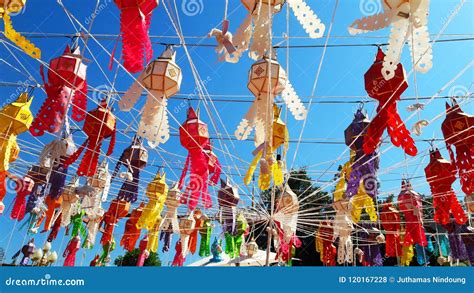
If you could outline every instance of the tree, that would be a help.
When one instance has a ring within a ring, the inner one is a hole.
[[[125,255],[121,256],[119,256],[115,259],[114,264],[117,266],[136,266],[140,252],[141,251],[137,248],[132,251],[128,251]],[[149,257],[145,260],[144,265],[145,266],[161,266],[161,262],[157,253],[151,252],[150,253]]]

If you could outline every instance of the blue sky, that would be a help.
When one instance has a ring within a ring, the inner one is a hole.
[[[317,70],[322,58],[323,48],[304,48],[278,49],[278,61],[287,69],[293,86],[304,101],[313,101],[302,135],[303,140],[340,142],[344,140],[343,131],[349,125],[358,106],[355,101],[366,100],[363,76],[374,60],[376,47],[344,47],[327,48],[325,53],[314,97],[310,98]],[[61,35],[77,33],[60,6],[53,0],[29,0],[23,12],[12,18],[16,29],[21,32],[33,32],[39,35],[31,39],[42,51],[42,60],[47,61],[61,54],[69,40]],[[189,47],[191,58],[212,97],[218,99],[247,100],[253,99],[247,88],[247,73],[253,61],[245,55],[237,64],[219,63],[212,47]],[[112,71],[107,69],[109,58],[101,46],[111,52],[115,44],[115,37],[99,37],[103,34],[114,35],[119,33],[119,11],[113,1],[102,0],[91,31],[101,45],[91,38],[84,56],[90,60],[87,76],[89,86],[103,90],[110,85],[109,80],[114,80],[116,65]],[[418,97],[432,97],[473,60],[474,45],[472,41],[437,43],[433,46],[433,68],[426,74],[416,73]],[[420,193],[430,193],[424,176],[423,169],[428,162],[427,151],[430,145],[426,142],[418,142],[419,155],[414,158],[405,158],[403,151],[385,143],[382,147],[381,166],[381,192],[398,194],[402,175],[414,176],[413,184]],[[295,156],[296,143],[292,143],[287,157],[288,167],[306,167],[318,186],[323,185],[332,179],[339,164],[343,164],[348,158],[345,145],[331,144],[301,143]],[[224,12],[224,1],[208,0],[195,1],[199,7],[196,13],[183,5],[192,0],[177,0],[177,6],[184,35],[188,44],[214,44],[214,39],[202,38],[221,22]],[[362,17],[367,7],[364,0],[340,1],[328,44],[378,44],[387,42],[389,29],[350,38],[347,28],[355,19]],[[211,136],[232,134],[251,103],[217,102],[207,105],[218,128],[212,127],[204,104],[200,103],[201,120],[209,123]],[[177,180],[187,152],[179,143],[178,137],[171,137],[162,150],[150,151],[150,160],[155,166],[147,167],[140,178],[144,188],[160,165],[166,165],[167,178],[172,181]],[[252,158],[253,142],[214,141],[216,152],[224,166],[224,173],[233,174],[232,179],[238,186],[243,184],[237,173],[244,173]],[[25,74],[27,70],[40,82],[39,63],[13,48],[14,57],[1,45],[1,82],[32,83]],[[0,216],[0,247],[6,249],[8,259],[24,242],[25,230],[17,231],[19,226],[8,218],[14,195],[10,193],[5,197],[6,215]],[[153,39],[154,57],[158,56],[165,47],[159,43],[177,43],[176,34],[162,4],[154,11],[150,34],[161,37]],[[473,34],[473,1],[469,0],[449,24],[440,39],[462,38]],[[440,125],[444,118],[444,100],[436,99],[429,103],[421,114],[422,119],[431,120],[438,117],[432,124],[425,128],[422,136],[414,139],[442,138]],[[460,0],[432,0],[429,21],[429,29],[432,36],[437,35]],[[184,71],[180,97],[198,98],[195,84],[189,63],[182,48],[177,48],[177,62]],[[88,28],[96,3],[92,0],[63,0],[64,4],[79,22]],[[291,45],[323,45],[326,39],[292,38],[307,36],[291,11],[288,25]],[[306,0],[326,25],[327,34],[335,4],[335,0]],[[445,96],[455,93],[465,93],[471,86],[474,75],[472,67],[439,95]],[[246,11],[239,1],[234,0],[229,3],[230,30],[234,32],[245,16]],[[286,8],[274,18],[274,43],[288,44],[281,38],[287,29]],[[187,104],[184,100],[171,99],[167,107],[180,124],[185,120]],[[42,143],[48,143],[54,137],[47,134],[36,141],[26,132],[20,136],[20,147],[27,142],[33,143],[31,152],[38,153]],[[120,91],[126,90],[133,82],[128,74],[119,68],[116,78],[115,88]],[[287,122],[291,138],[297,140],[303,129],[303,121],[295,121],[289,114]],[[113,157],[117,158],[130,142],[130,134],[119,134]],[[119,129],[126,129],[137,113],[120,113],[116,105]],[[102,251],[97,243],[92,251],[78,253],[78,262],[87,265],[95,253]],[[44,92],[36,90],[32,109],[35,114],[45,98]],[[61,255],[68,240],[61,232],[53,246]],[[4,100],[17,95],[16,87],[0,87],[0,93]],[[414,75],[410,75],[404,97],[415,97]],[[398,108],[403,119],[411,115],[405,108],[417,101],[401,101]],[[408,47],[404,48],[402,62],[408,73],[412,69]],[[19,163],[11,172],[21,176],[27,168],[27,163]],[[37,156],[22,152],[19,158],[32,163],[37,162]],[[463,110],[474,114],[474,106],[465,98]],[[159,254],[163,261],[171,260],[175,253],[173,248],[170,254]],[[124,220],[116,229],[116,241],[120,241]],[[372,118],[375,103],[368,103],[365,107]],[[82,143],[84,136],[79,132],[75,138],[77,145]],[[119,183],[115,183],[109,198],[115,197]],[[35,243],[43,243],[45,235],[39,233]],[[170,126],[176,130],[179,124],[170,117]],[[410,128],[417,119],[416,115],[406,123]],[[123,252],[119,248],[112,253],[112,259]],[[248,194],[251,190],[241,186],[241,192]],[[89,102],[88,109],[95,109],[95,104]],[[96,99],[98,94],[89,94],[90,99]],[[330,101],[340,101],[353,103],[327,103]],[[135,107],[140,110],[144,100]],[[42,32],[51,36],[42,38]],[[216,110],[223,122],[219,122]],[[442,154],[447,157],[447,152],[443,149]],[[457,182],[454,189],[460,190]],[[195,108],[199,103],[193,100]],[[332,186],[325,189],[331,192]],[[213,193],[215,207],[217,202]]]

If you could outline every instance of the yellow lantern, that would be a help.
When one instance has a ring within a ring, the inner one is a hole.
[[[33,44],[20,34],[14,29],[11,21],[10,14],[15,14],[20,12],[24,7],[26,3],[26,0],[0,0],[0,18],[3,18],[4,22],[5,32],[5,36],[24,51],[25,53],[34,58],[41,58],[41,53],[40,49]]]
[[[155,224],[159,221],[161,212],[162,212],[167,196],[168,191],[168,187],[166,183],[166,173],[161,174],[158,172],[155,177],[153,181],[149,183],[147,187],[146,194],[149,200],[147,204],[144,208],[142,213],[136,225],[139,230],[143,228],[148,230],[152,229]]]
[[[30,110],[30,106],[33,98],[29,98],[27,93],[22,93],[15,102],[9,104],[0,110],[0,172],[8,170],[10,162],[14,161],[18,155],[19,149],[16,140],[17,135],[28,130],[33,120],[33,116]]]
[[[170,138],[168,119],[166,105],[167,107],[167,99],[179,92],[182,79],[181,68],[175,63],[176,54],[171,47],[167,47],[160,57],[150,63],[138,78],[136,82],[132,85],[119,102],[119,106],[122,111],[130,111],[137,102],[141,95],[144,86],[148,92],[146,105],[144,105],[141,120],[136,134],[147,139],[150,146],[155,147],[161,143],[165,143]]]

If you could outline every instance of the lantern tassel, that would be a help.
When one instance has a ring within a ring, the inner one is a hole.
[[[323,36],[325,30],[325,26],[318,17],[306,3],[305,1],[301,0],[287,0],[288,4],[293,11],[298,20],[310,37],[314,39],[319,38]]]
[[[41,59],[41,50],[15,30],[12,24],[11,18],[8,13],[4,13],[3,16],[4,21],[5,33],[6,38],[12,41],[16,45],[22,49],[26,54],[33,58]]]

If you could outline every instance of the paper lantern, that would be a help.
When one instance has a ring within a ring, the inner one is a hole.
[[[452,185],[456,179],[456,167],[448,161],[444,159],[438,149],[430,150],[430,162],[425,168],[426,178],[430,186],[433,198],[434,216],[435,222],[442,224],[448,224],[451,220],[451,213],[456,221],[459,225],[466,223],[467,218],[462,208],[452,187]]]
[[[5,37],[11,41],[20,48],[27,54],[33,58],[41,59],[41,50],[14,29],[10,16],[10,14],[19,14],[26,4],[26,0],[0,0],[0,18],[3,18],[5,31],[4,32]]]
[[[235,225],[237,215],[237,211],[236,207],[240,200],[240,198],[237,187],[232,185],[228,177],[225,181],[221,179],[221,188],[219,189],[217,197],[220,210],[220,216],[224,227],[224,231],[234,234],[236,229]]]
[[[380,218],[382,226],[385,231],[385,255],[388,257],[400,257],[402,254],[402,249],[400,239],[401,218],[400,217],[399,212],[394,206],[392,202],[387,202],[382,205],[382,210],[380,213]]]
[[[103,234],[101,240],[102,245],[110,244],[113,240],[113,233],[115,225],[117,224],[119,220],[127,216],[130,209],[130,203],[122,200],[114,199],[110,204],[108,209],[103,218],[101,225],[103,225]]]
[[[367,194],[366,188],[363,181],[361,181],[359,186],[358,193],[352,197],[351,197],[349,202],[350,204],[349,210],[351,211],[351,217],[354,223],[359,223],[363,209],[369,215],[370,221],[374,222],[377,221],[377,213],[375,209],[374,199]]]
[[[107,156],[111,155],[115,144],[116,128],[116,119],[107,105],[106,101],[104,99],[97,109],[90,111],[87,116],[84,123],[83,130],[88,137],[79,149],[64,162],[66,166],[75,162],[81,154],[85,147],[86,149],[84,156],[77,170],[77,175],[82,176],[92,176],[96,173],[100,151],[103,140],[110,137],[111,139],[106,155]]]
[[[178,183],[174,183],[172,187],[168,192],[165,202],[166,207],[166,211],[165,215],[163,219],[162,226],[165,230],[164,232],[171,236],[172,232],[173,233],[179,234],[179,225],[177,215],[177,209],[180,205],[180,201],[181,193],[178,187]],[[168,230],[171,229],[171,231]]]
[[[130,174],[131,180],[125,178],[125,179],[118,193],[117,199],[124,199],[127,201],[135,202],[138,198],[138,187],[140,183],[139,176],[140,178],[140,171],[146,166],[148,159],[148,154],[147,150],[143,146],[141,140],[135,136],[130,146],[124,150],[119,160],[116,165],[114,172],[112,176],[112,181],[119,171],[121,165],[127,166],[127,173],[125,174]],[[121,175],[120,177],[125,177]]]
[[[247,256],[251,258],[257,253],[258,253],[258,247],[257,243],[256,243],[254,238],[252,238],[250,242],[247,244],[246,248],[247,252]]]
[[[120,29],[122,37],[123,56],[125,69],[133,73],[143,70],[143,63],[145,59],[147,63],[151,60],[153,53],[151,42],[148,34],[151,22],[152,12],[158,5],[158,0],[113,0],[121,12],[120,17]]]
[[[71,239],[67,245],[63,254],[64,259],[64,263],[63,266],[75,266],[75,263],[76,255],[81,246],[81,240],[80,236],[76,236]]]
[[[213,149],[210,144],[209,134],[207,124],[201,121],[191,106],[188,111],[186,123],[185,121],[179,129],[181,145],[189,151],[179,182],[179,189],[183,188],[185,178],[189,167],[191,168],[190,172],[189,183],[181,198],[181,203],[188,203],[189,210],[194,210],[198,203],[200,196],[206,209],[212,207],[212,202],[208,192],[208,184],[215,185],[220,175],[220,168],[216,171],[208,183],[208,178],[210,173],[210,169],[214,169],[209,163],[217,158],[212,156],[208,152]]]
[[[153,181],[148,184],[147,188],[146,195],[149,199],[147,204],[144,208],[142,213],[136,225],[138,229],[143,229],[151,230],[157,221],[161,221],[160,215],[164,207],[168,191],[168,186],[166,183],[166,173],[161,174],[158,172],[155,177]]]
[[[397,111],[397,102],[402,94],[408,87],[403,67],[401,63],[397,65],[394,77],[389,80],[385,80],[381,72],[383,58],[385,55],[379,47],[375,62],[366,73],[364,77],[365,81],[365,88],[369,96],[379,102],[376,115],[370,124],[367,133],[364,138],[364,143],[363,148],[366,155],[371,154],[376,150],[380,143],[382,135],[386,128],[393,144],[397,147],[402,147],[406,154],[413,156],[417,155],[417,150],[414,141]]]
[[[33,97],[29,97],[27,93],[22,93],[15,102],[8,104],[0,110],[0,173],[9,169],[9,163],[15,160],[19,153],[19,148],[17,142],[17,136],[28,129],[32,122],[33,118],[30,107]]]
[[[360,107],[355,114],[352,123],[345,129],[345,142],[347,146],[351,148],[351,168],[346,170],[346,174],[347,188],[345,192],[346,197],[350,198],[356,194],[359,189],[360,182],[363,181],[367,192],[372,198],[376,198],[378,191],[378,183],[376,175],[379,168],[379,157],[376,151],[368,155],[364,154],[363,146],[364,140],[367,135],[367,131],[370,124],[370,120]]]
[[[143,266],[145,261],[148,257],[149,255],[149,251],[147,250],[148,242],[149,242],[148,237],[146,234],[143,239],[140,241],[139,246],[140,252],[136,266]]]
[[[349,264],[353,263],[353,244],[352,240],[351,235],[353,228],[353,223],[350,216],[349,205],[349,200],[340,200],[334,202],[333,206],[336,211],[335,218],[333,224],[334,237],[338,238],[337,261],[339,264],[343,264],[347,263]]]
[[[237,62],[243,53],[250,49],[249,55],[252,59],[256,60],[263,57],[271,46],[271,41],[272,21],[273,15],[281,11],[286,1],[292,10],[300,23],[311,38],[318,38],[322,37],[325,30],[325,26],[304,0],[241,0],[242,4],[249,11],[247,16],[238,29],[236,34],[232,39],[233,44],[236,48],[235,52],[231,52],[233,55],[225,59],[233,63]]]
[[[67,114],[69,103],[72,105],[72,118],[77,121],[81,121],[86,117],[87,103],[87,90],[86,71],[87,67],[83,62],[83,58],[80,54],[79,46],[72,50],[68,45],[62,56],[55,58],[50,61],[48,72],[48,81],[45,80],[43,66],[40,67],[40,71],[44,84],[47,97],[41,107],[30,128],[31,134],[35,136],[42,136],[45,131],[52,133],[57,133],[63,124]]]
[[[101,197],[102,202],[106,202],[111,182],[111,175],[109,174],[108,167],[108,163],[106,159],[104,159],[101,163],[97,169],[96,173],[91,177],[88,177],[87,181],[89,186],[96,188],[100,190],[102,194],[102,199]]]
[[[199,256],[202,257],[207,257],[211,255],[211,238],[213,227],[212,223],[210,218],[209,218],[205,216],[204,215],[202,224],[199,230],[199,233],[201,237],[200,245],[199,250]]]
[[[73,211],[73,207],[79,199],[79,195],[77,194],[76,189],[78,186],[78,180],[77,178],[73,178],[73,179],[70,183],[66,185],[63,191],[62,196],[63,202],[62,200],[61,208],[62,212],[61,213],[61,227],[65,227],[69,225],[70,223],[70,219],[72,215]]]
[[[180,253],[175,256],[175,260],[176,259],[178,263],[183,264],[186,257],[189,251],[189,242],[190,236],[194,229],[196,223],[192,213],[189,214],[189,215],[180,219],[179,223],[180,237],[181,249]]]
[[[462,189],[464,193],[468,195],[474,193],[474,116],[468,114],[462,111],[458,103],[454,99],[452,107],[446,102],[446,117],[441,126],[446,145],[452,161],[457,167]],[[454,154],[452,147],[453,145],[456,149],[456,157]]]
[[[421,200],[421,196],[416,192],[413,189],[410,182],[406,180],[403,180],[400,194],[398,196],[398,204],[400,211],[404,214],[405,218],[405,227],[404,246],[409,246],[414,244],[418,244],[422,246],[426,246],[427,242],[423,225],[423,213]]]
[[[395,77],[403,47],[407,41],[415,63],[415,70],[424,73],[428,72],[432,66],[432,47],[428,30],[429,0],[383,0],[384,12],[362,18],[356,21],[350,26],[349,31],[352,35],[383,29],[391,25],[391,31],[386,52],[387,54],[384,58],[383,65],[380,69],[385,79],[389,80]]]
[[[90,186],[88,183],[80,187],[76,188],[76,192],[82,199],[81,206],[86,217],[84,221],[82,216],[77,220],[79,225],[81,225],[82,221],[86,222],[87,236],[84,243],[83,247],[90,249],[94,246],[97,233],[100,223],[105,212],[101,205],[102,201],[102,189]],[[83,227],[81,230],[85,230]]]
[[[235,229],[234,233],[225,232],[224,234],[226,246],[225,244],[225,252],[231,259],[239,257],[242,244],[244,243],[244,234],[246,233],[248,226],[247,220],[245,218],[242,213],[238,213],[236,220]]]
[[[140,230],[137,226],[137,223],[141,216],[143,212],[145,205],[143,202],[138,207],[133,210],[129,218],[126,222],[124,232],[120,242],[120,246],[122,246],[125,250],[129,251],[133,251],[140,235]],[[142,240],[140,243],[140,250],[142,247]]]
[[[159,58],[151,62],[127,91],[119,102],[119,106],[122,111],[130,111],[137,102],[142,93],[144,87],[147,91],[147,100],[144,106],[140,122],[137,131],[137,135],[146,139],[151,147],[155,147],[160,144],[164,143],[170,138],[167,108],[167,99],[179,92],[182,80],[181,68],[175,63],[176,53],[169,46]]]

